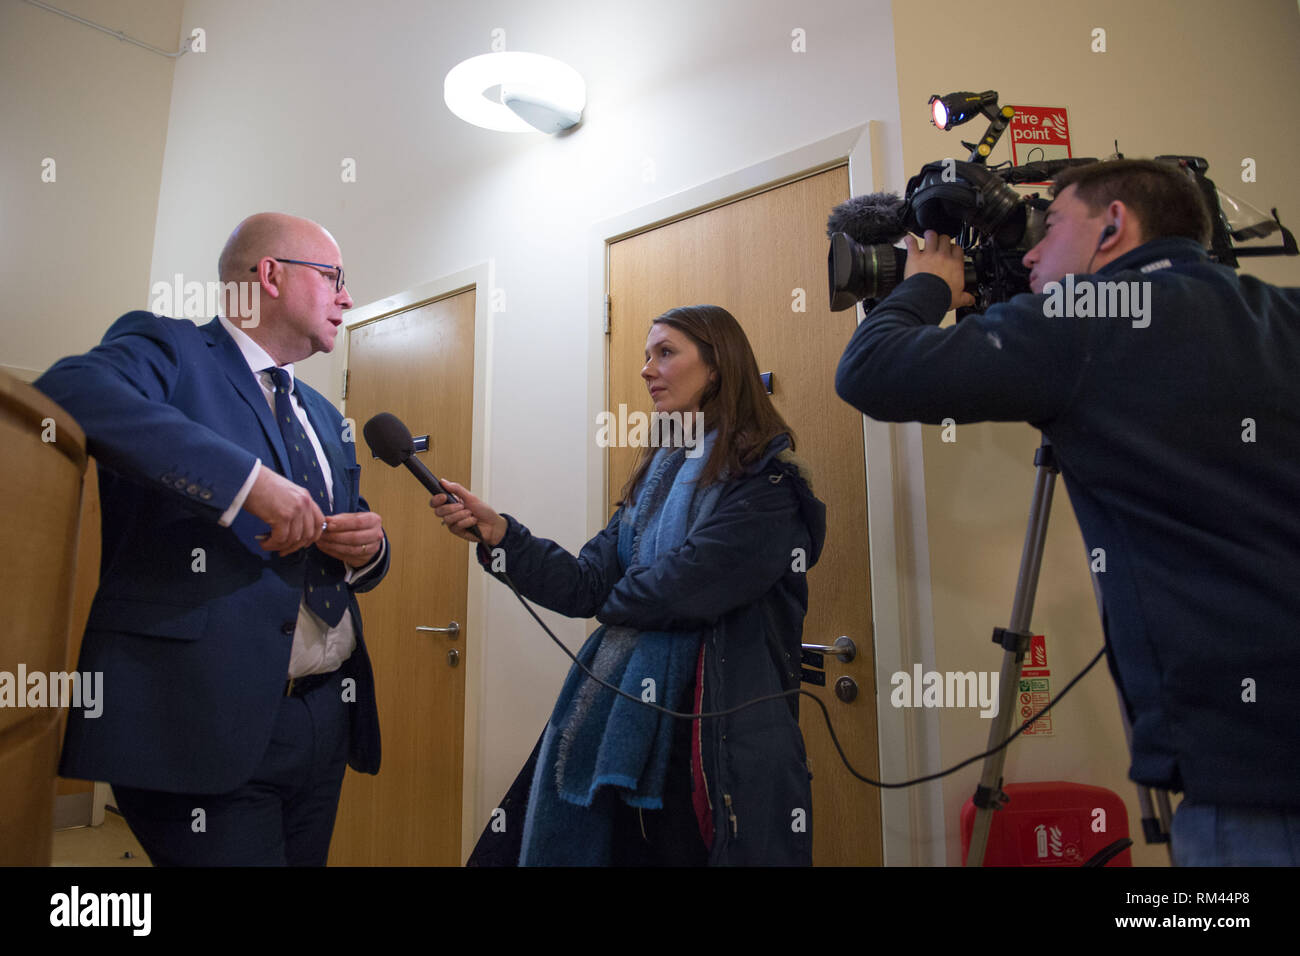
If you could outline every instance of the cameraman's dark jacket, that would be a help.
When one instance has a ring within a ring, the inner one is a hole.
[[[619,509],[602,532],[586,544],[576,558],[554,542],[535,537],[512,516],[500,547],[508,574],[525,597],[562,614],[643,630],[698,631],[703,633],[703,696],[697,713],[726,710],[751,699],[798,688],[801,670],[801,640],[808,593],[805,571],[819,558],[825,537],[825,509],[788,456],[777,456],[789,443],[782,435],[744,475],[727,482],[712,513],[690,532],[685,543],[670,556],[627,574],[617,555],[618,531],[625,509]],[[798,694],[746,708],[730,716],[702,720],[701,762],[714,826],[710,865],[811,865],[812,829],[810,775],[798,722]],[[518,833],[494,838],[489,826],[469,864],[507,865],[518,861]],[[507,798],[515,820],[521,820],[532,766],[526,766]],[[490,571],[493,555],[480,544],[479,561]]]
[[[836,386],[841,397],[871,417],[887,421],[1028,421],[1050,438],[1088,549],[1105,549],[1105,572],[1099,574],[1110,663],[1133,723],[1132,779],[1175,790],[1198,802],[1300,808],[1300,290],[1274,287],[1214,263],[1189,239],[1163,239],[1138,247],[1074,286],[1097,280],[1145,284],[1148,326],[1127,317],[1046,317],[1046,295],[1021,295],[944,329],[937,328],[951,300],[944,280],[922,273],[903,281],[858,327],[839,364]]]

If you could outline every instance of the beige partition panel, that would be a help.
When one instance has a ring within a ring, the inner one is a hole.
[[[0,472],[0,553],[21,558],[7,563],[5,592],[6,618],[0,642],[0,865],[48,865],[51,857],[55,778],[64,713],[48,691],[49,675],[66,673],[83,476],[87,463],[83,433],[69,415],[36,390],[0,372],[0,443],[6,451]],[[43,673],[46,693],[36,693],[41,680],[27,681],[28,676]]]

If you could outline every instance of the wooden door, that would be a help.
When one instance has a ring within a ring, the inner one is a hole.
[[[869,575],[864,444],[861,415],[834,395],[834,376],[838,359],[855,328],[856,313],[828,311],[825,221],[832,207],[849,197],[847,166],[841,166],[708,210],[613,243],[609,249],[610,331],[609,335],[608,408],[617,416],[620,404],[647,413],[653,409],[640,376],[651,319],[675,306],[716,304],[730,311],[745,329],[762,372],[773,372],[773,402],[796,433],[797,453],[811,468],[814,492],[828,505],[828,533],[821,560],[809,573],[810,603],[804,627],[803,643],[831,644],[842,634],[856,642],[858,657],[848,665],[825,657],[825,686],[802,685],[826,702],[846,753],[860,773],[877,777],[878,761],[874,655]],[[804,697],[799,712],[812,770],[814,862],[819,865],[879,865],[882,857],[879,791],[852,778],[838,759],[819,708]],[[610,448],[608,502],[615,501],[632,465],[634,449]],[[832,689],[841,675],[855,680],[859,695],[851,704],[840,701]]]
[[[377,777],[347,771],[329,859],[335,865],[460,865],[466,658],[479,647],[477,636],[466,632],[467,570],[464,542],[449,535],[428,506],[429,496],[405,467],[392,468],[372,457],[362,435],[363,424],[381,410],[393,413],[407,425],[413,436],[429,435],[429,450],[418,455],[433,474],[467,482],[471,465],[475,292],[469,290],[349,329],[347,417],[355,422],[362,494],[373,511],[381,515],[391,550],[391,569],[376,589],[359,597],[366,643],[373,666],[382,739],[382,765]],[[415,630],[419,626],[447,627],[453,620],[461,627],[457,636]]]

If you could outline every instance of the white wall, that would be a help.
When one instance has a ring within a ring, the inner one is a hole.
[[[0,226],[0,285],[5,291],[0,317],[0,365],[27,381],[62,356],[90,349],[120,313],[145,306],[174,61],[19,0],[0,3]],[[117,0],[111,4],[66,0],[55,5],[163,49],[178,50],[182,0]],[[45,158],[54,160],[54,182],[42,181]]]
[[[182,26],[207,31],[208,52],[177,64],[151,276],[212,279],[221,243],[240,217],[265,208],[316,218],[332,231],[342,247],[350,291],[358,304],[370,302],[491,258],[507,309],[495,318],[489,491],[491,503],[575,551],[588,537],[585,478],[593,431],[587,419],[587,350],[604,346],[589,334],[589,229],[595,223],[873,119],[886,121],[891,180],[901,173],[891,18],[887,0],[836,0],[815,6],[780,0],[483,3],[400,0],[364,4],[188,0]],[[442,101],[442,77],[460,59],[488,51],[493,28],[504,28],[507,49],[543,52],[573,64],[587,80],[590,100],[583,126],[567,137],[495,133],[470,127],[449,114]],[[485,814],[509,785],[546,719],[568,662],[504,590],[494,588],[488,623],[484,790],[478,811]],[[304,362],[303,375],[333,398],[339,397],[338,355]],[[340,165],[345,156],[357,160],[358,182],[341,183]],[[567,622],[556,632],[574,644],[584,633],[582,622]],[[807,53],[791,51],[791,31],[805,30]]]

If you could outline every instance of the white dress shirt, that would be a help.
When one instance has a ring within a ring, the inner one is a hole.
[[[297,625],[294,635],[288,673],[288,678],[297,678],[312,674],[332,672],[348,659],[356,645],[354,625],[350,611],[344,614],[336,626],[330,627],[307,606],[305,598],[300,601]],[[222,315],[220,321],[237,345],[261,387],[274,415],[274,382],[267,369],[277,364],[261,346]],[[294,412],[308,437],[320,465],[332,510],[333,504],[332,470],[297,393],[293,391],[290,396]],[[219,523],[228,527],[241,509],[262,465],[259,459]],[[374,559],[361,569],[353,569],[345,563],[347,585],[370,572],[380,561],[385,553],[386,541],[381,541],[380,548]],[[294,379],[293,364],[282,366],[290,377],[292,390]]]

